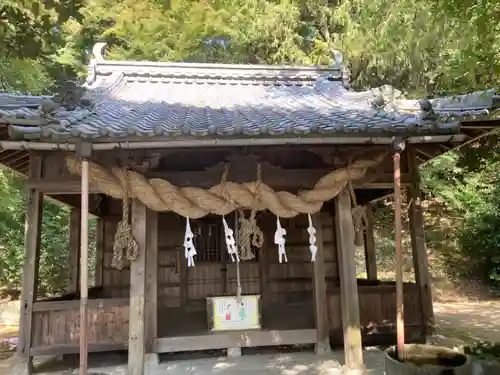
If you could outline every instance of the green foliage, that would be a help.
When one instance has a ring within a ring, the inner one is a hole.
[[[437,199],[446,205],[450,235],[445,242],[452,243],[457,246],[443,247],[441,253],[450,273],[460,277],[474,278],[496,287],[500,286],[500,257],[497,252],[500,247],[500,189],[497,182],[500,177],[500,150],[498,144],[488,147],[479,148],[475,146],[462,151],[460,155],[456,153],[442,156],[427,165],[422,174],[424,186],[431,199]],[[441,233],[445,232],[446,226],[440,228]]]
[[[0,3],[0,40],[2,40],[0,47],[0,55],[8,58],[33,59],[44,57],[48,52],[53,50],[58,43],[61,43],[63,36],[60,29],[63,24],[71,17],[78,16],[78,8],[81,2],[72,0],[51,0],[47,1],[31,0],[2,0]]]
[[[1,285],[10,289],[17,289],[21,286],[22,267],[23,263],[26,205],[22,181],[11,171],[7,169],[0,169],[0,281]],[[67,268],[68,256],[68,209],[52,202],[45,201],[44,208],[42,226],[41,249],[39,278],[41,282],[39,292],[43,295],[65,290],[66,276],[64,272]]]
[[[89,47],[97,40],[107,41],[110,47],[109,58],[164,61],[176,61],[311,64],[330,65],[333,60],[333,50],[340,50],[344,52],[352,74],[354,87],[362,87],[391,84],[411,95],[431,95],[446,92],[460,92],[497,85],[499,74],[500,45],[493,31],[500,27],[493,17],[495,12],[492,0],[489,10],[464,0],[457,0],[451,3],[426,0],[336,0],[291,0],[276,2],[267,0],[213,0],[207,1],[177,0],[169,3],[153,0],[90,0],[81,10],[83,17],[81,22],[72,21],[65,24],[67,45],[60,50],[60,56],[67,63],[81,64]]]
[[[464,353],[470,356],[473,356],[479,359],[483,360],[487,360],[500,361],[500,345],[489,342],[479,341],[464,347]]]
[[[332,65],[335,49],[344,52],[355,89],[390,84],[411,96],[464,92],[497,86],[500,78],[500,39],[496,37],[500,31],[500,9],[496,0],[456,0],[444,1],[422,0],[190,0],[88,0],[84,1],[64,0],[0,0],[0,91],[40,94],[50,92],[63,80],[85,74],[92,47],[96,41],[107,41],[109,48],[107,59],[322,65]],[[460,272],[478,274],[485,272],[489,281],[497,281],[500,262],[493,254],[498,245],[497,232],[498,193],[494,187],[500,170],[495,141],[486,147],[471,149],[462,155],[452,154],[436,159],[423,170],[423,180],[432,208],[426,213],[430,229],[428,238],[431,249],[441,251],[448,264],[475,264],[472,268]],[[9,171],[0,171],[0,229],[2,252],[0,282],[19,285],[24,225],[24,202],[19,181]],[[47,293],[60,288],[65,265],[67,233],[67,210],[46,202],[42,243],[42,273],[47,284],[42,286]],[[390,206],[381,211],[387,225],[380,230],[387,236],[380,243],[387,252],[387,259],[391,258],[392,240]]]
[[[39,62],[35,60],[14,58],[8,59],[0,57],[0,91],[7,92],[16,93],[44,94],[50,89],[53,83],[46,70]]]

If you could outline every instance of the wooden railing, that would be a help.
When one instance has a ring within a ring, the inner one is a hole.
[[[358,286],[359,303],[360,311],[360,323],[364,340],[382,344],[380,337],[393,335],[396,330],[396,288],[395,284],[389,283],[381,283],[380,285],[372,286]],[[418,285],[409,283],[404,285],[404,308],[405,326],[408,333],[407,339],[413,341],[420,337],[423,333],[425,328],[423,323],[421,302]],[[328,299],[328,314],[330,327],[333,341],[342,342],[343,337],[342,332],[342,322],[340,288],[334,287],[329,290]]]
[[[36,302],[33,307],[33,326],[31,355],[69,354],[79,352],[80,308],[80,301],[64,301]],[[129,299],[97,299],[89,301],[89,330],[88,334],[89,346],[89,351],[103,351],[124,349],[128,343],[129,323]]]

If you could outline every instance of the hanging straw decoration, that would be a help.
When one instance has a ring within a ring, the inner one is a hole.
[[[278,216],[277,218],[277,228],[275,233],[274,242],[278,245],[279,263],[282,263],[282,261],[287,262],[287,257],[285,247],[285,241],[286,230],[282,227]]]
[[[130,216],[130,201],[127,180],[127,170],[123,169],[121,177],[125,191],[122,201],[122,219],[118,224],[114,239],[113,250],[112,267],[121,270],[124,265],[123,256],[124,250],[126,253],[126,257],[129,261],[133,261],[137,259],[139,252],[139,247],[132,233],[132,228],[129,220]]]
[[[255,255],[252,250],[252,246],[261,249],[264,242],[264,236],[262,231],[258,226],[256,222],[256,215],[257,211],[254,207],[251,211],[249,219],[246,219],[243,211],[240,212],[239,217],[240,227],[238,239],[241,252],[241,260],[251,260],[255,258]],[[262,171],[261,164],[257,164],[257,180],[255,190],[255,196],[254,200],[256,200],[262,185]]]
[[[193,237],[194,239],[194,234],[191,229],[189,218],[186,218],[186,228],[184,241],[185,255],[186,260],[187,259],[188,263],[188,267],[194,267],[195,265],[194,261],[194,257],[197,253],[194,244]]]
[[[366,215],[365,208],[362,206],[357,204],[356,194],[352,185],[352,181],[350,176],[351,162],[350,160],[347,169],[347,175],[348,177],[347,182],[347,186],[350,192],[352,209],[351,211],[353,222],[354,229],[355,233],[355,246],[363,246],[364,242],[364,239],[363,235],[366,228]]]
[[[307,230],[309,234],[309,241],[310,245],[309,246],[311,253],[311,262],[315,262],[316,260],[316,256],[318,249],[316,245],[316,229],[313,225],[311,216],[312,215],[308,214],[308,218],[309,224]]]

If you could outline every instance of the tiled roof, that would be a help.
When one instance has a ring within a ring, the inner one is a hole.
[[[499,97],[492,91],[462,96],[458,98],[442,98],[423,102],[399,99],[397,93],[388,86],[364,92],[353,92],[344,87],[340,68],[290,67],[177,63],[119,62],[96,59],[90,65],[84,102],[73,99],[68,108],[51,108],[48,98],[0,96],[0,121],[9,124],[9,133],[12,139],[47,139],[64,141],[77,138],[110,140],[127,137],[216,137],[229,136],[241,138],[247,137],[296,136],[384,135],[407,134],[440,134],[457,133],[460,119],[488,116],[491,110],[497,107]]]

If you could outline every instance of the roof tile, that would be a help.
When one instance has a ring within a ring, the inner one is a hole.
[[[317,134],[330,137],[340,134],[409,133],[446,133],[457,131],[459,120],[465,117],[489,116],[489,111],[499,103],[498,96],[492,91],[461,96],[457,98],[442,98],[430,100],[438,117],[433,121],[427,120],[418,101],[402,99],[400,93],[387,86],[363,92],[348,91],[342,84],[340,71],[336,68],[253,66],[206,64],[96,61],[92,67],[93,71],[86,87],[94,105],[91,109],[81,106],[69,111],[62,108],[48,115],[39,113],[38,106],[49,97],[15,96],[0,93],[0,122],[10,123],[10,135],[16,139],[56,139],[61,140],[78,137],[87,139],[110,138],[121,138],[129,136],[148,137],[176,137],[180,136],[209,137],[303,136]],[[19,126],[15,118],[29,118],[39,122],[39,126]],[[382,97],[385,108],[373,104],[375,99]]]

